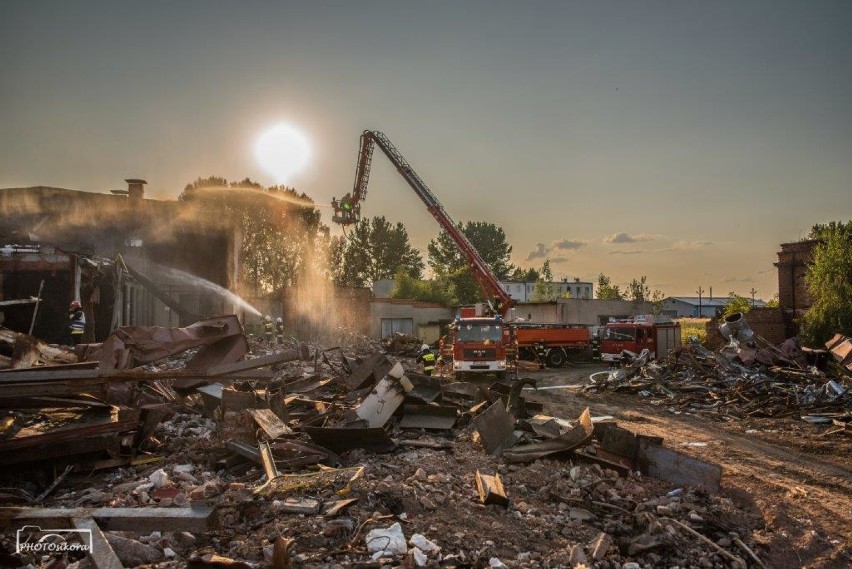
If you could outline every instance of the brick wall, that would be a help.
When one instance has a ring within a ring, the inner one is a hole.
[[[782,309],[778,308],[754,308],[745,314],[745,319],[750,328],[758,335],[774,345],[778,345],[789,337],[786,332],[785,321]],[[713,318],[706,323],[707,338],[705,344],[710,350],[716,350],[724,346],[726,342],[717,328],[725,320]]]
[[[783,312],[785,327],[785,332],[788,337],[796,334],[798,330],[795,321],[805,311],[811,306],[812,300],[808,294],[805,276],[813,255],[813,250],[818,241],[814,240],[781,244],[781,250],[777,253],[778,261],[775,265],[778,271],[779,295],[779,303]]]

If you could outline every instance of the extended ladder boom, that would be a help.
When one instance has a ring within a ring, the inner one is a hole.
[[[503,316],[514,303],[513,299],[505,292],[496,276],[466,236],[455,224],[436,197],[385,135],[377,131],[365,130],[361,135],[359,156],[353,192],[332,202],[335,212],[332,220],[345,226],[356,223],[360,215],[360,204],[366,197],[374,145],[378,145],[400,174],[423,202],[444,231],[453,239],[464,257],[481,291],[489,302],[492,298],[497,302],[493,309]]]

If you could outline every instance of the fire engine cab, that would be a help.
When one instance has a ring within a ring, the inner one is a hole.
[[[604,326],[601,342],[601,360],[609,362],[616,362],[621,360],[622,352],[626,350],[638,354],[644,349],[649,349],[651,359],[656,359],[664,357],[671,351],[680,346],[681,342],[681,331],[680,324],[667,318],[662,318],[651,315],[642,315],[626,319],[612,320]]]

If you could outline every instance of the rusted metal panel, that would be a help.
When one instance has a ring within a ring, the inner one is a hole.
[[[383,428],[375,428],[361,429],[306,427],[304,429],[314,442],[338,454],[345,451],[360,448],[377,452],[391,452],[396,445]]]
[[[348,390],[353,391],[365,386],[370,380],[377,381],[384,377],[391,369],[392,365],[384,354],[376,353],[366,358],[345,380],[346,386]]]
[[[136,364],[150,363],[195,347],[212,345],[225,338],[233,336],[240,336],[244,338],[244,332],[241,324],[235,315],[228,315],[202,320],[184,328],[175,328],[132,326],[119,328],[104,342],[97,355],[101,370],[120,369],[120,365],[125,361],[124,350],[129,349]],[[248,349],[247,343],[237,342],[236,347],[229,343],[213,348],[214,352],[226,352],[223,358],[232,360],[221,363],[232,363],[242,357]],[[239,346],[246,348],[240,354]]]
[[[474,427],[478,432],[484,449],[487,453],[496,456],[502,454],[504,449],[511,447],[516,439],[514,433],[514,419],[506,410],[502,401],[498,399],[488,409],[477,416],[473,423]]]
[[[458,414],[456,407],[432,405],[405,405],[403,408],[403,417],[400,423],[401,428],[417,428],[441,430],[446,430],[450,429],[455,425]]]
[[[593,426],[589,409],[585,408],[578,419],[577,425],[558,437],[542,442],[529,444],[512,448],[511,451],[504,452],[503,457],[509,462],[523,462],[532,461],[548,455],[572,450],[590,440],[593,432]]]
[[[700,488],[711,493],[716,493],[720,492],[720,486],[722,469],[720,465],[703,461],[671,449],[668,449],[647,440],[640,439],[637,463],[642,472],[650,476],[675,484]]]

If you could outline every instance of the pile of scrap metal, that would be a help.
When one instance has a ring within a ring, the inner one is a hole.
[[[839,334],[825,345],[829,351],[801,348],[793,337],[776,347],[754,334],[740,313],[726,318],[719,331],[730,343],[715,353],[694,342],[671,354],[663,361],[649,362],[646,354],[635,358],[620,369],[592,374],[587,391],[615,390],[636,393],[655,402],[724,418],[769,417],[798,417],[810,423],[834,425],[838,432],[849,434],[852,423],[852,376],[848,373],[852,365],[852,342]]]
[[[12,348],[8,369],[0,370],[0,464],[5,465],[44,460],[74,459],[77,464],[99,467],[131,464],[142,459],[140,453],[159,422],[183,405],[178,392],[200,385],[223,380],[270,380],[273,371],[258,369],[301,357],[303,352],[287,350],[266,357],[241,361],[248,352],[248,344],[242,326],[235,315],[202,320],[185,328],[133,327],[118,328],[103,344],[79,346],[73,351],[46,345],[33,337],[0,329],[0,342]],[[191,349],[197,349],[180,369],[159,369],[156,363]]]

